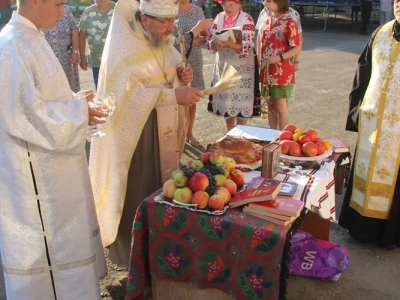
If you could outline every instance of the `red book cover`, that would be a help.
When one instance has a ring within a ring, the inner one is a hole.
[[[350,151],[350,147],[341,140],[337,138],[331,138],[333,139],[329,139],[330,143],[331,143],[332,147],[334,153],[341,153],[348,152]]]
[[[288,216],[298,216],[300,213],[304,205],[302,201],[297,200],[281,196],[279,196],[274,199],[261,202],[253,203],[249,203],[249,208],[256,209],[283,215]]]
[[[277,183],[273,184],[267,186],[249,190],[249,189],[243,191],[238,193],[231,199],[229,203],[230,207],[236,207],[244,205],[249,203],[260,202],[268,200],[274,200],[281,188],[281,184]]]

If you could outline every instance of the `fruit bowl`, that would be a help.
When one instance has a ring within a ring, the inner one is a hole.
[[[302,156],[298,157],[287,155],[282,154],[279,156],[283,159],[286,159],[292,161],[316,161],[321,160],[327,158],[332,155],[333,152],[332,149],[328,149],[330,150],[324,150],[326,151],[322,154],[317,156],[312,157],[306,156]]]

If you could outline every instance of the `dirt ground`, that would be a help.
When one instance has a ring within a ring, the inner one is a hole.
[[[352,82],[357,59],[369,37],[356,34],[357,28],[347,23],[342,25],[330,23],[325,33],[304,32],[304,46],[297,78],[295,100],[289,106],[290,122],[302,128],[312,127],[318,130],[320,136],[327,138],[338,137],[350,145],[353,152],[356,141],[356,134],[344,131],[344,127],[348,104],[348,96]],[[400,250],[388,251],[380,249],[374,245],[367,245],[358,243],[349,237],[348,233],[336,224],[332,222],[331,240],[345,246],[350,252],[350,267],[337,282],[324,282],[308,278],[290,277],[288,281],[288,300],[340,300],[344,299],[367,300],[400,300],[399,288],[400,284],[399,270],[400,260]],[[183,160],[198,157],[204,150],[207,144],[220,138],[226,132],[224,120],[206,112],[206,100],[198,104],[194,133],[202,145],[196,148],[187,145]],[[109,263],[109,274],[101,283],[101,290],[103,294],[103,299],[112,300],[123,300],[126,283],[127,271],[119,269]],[[206,86],[209,86],[214,58],[208,51],[204,50],[204,71]],[[93,84],[90,71],[81,71],[81,85],[83,89],[93,88]],[[267,120],[253,119],[248,124],[260,126],[267,126]],[[343,195],[337,195],[336,199],[337,209],[337,219],[340,212]],[[5,300],[4,288],[0,279],[0,300]],[[339,29],[333,30],[332,25]]]

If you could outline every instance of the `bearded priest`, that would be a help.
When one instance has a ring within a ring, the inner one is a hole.
[[[188,108],[198,102],[204,95],[201,91],[187,86],[193,79],[193,73],[190,66],[183,67],[180,63],[180,55],[173,45],[174,22],[178,16],[179,0],[141,0],[140,3],[134,0],[118,0],[105,45],[100,70],[99,94],[112,92],[117,96],[118,108],[108,122],[99,127],[107,135],[92,142],[89,163],[101,233],[104,247],[110,245],[109,259],[119,266],[128,267],[131,247],[131,231],[135,212],[141,201],[162,186],[174,170],[178,168],[179,159],[184,147],[187,128]]]
[[[0,246],[8,300],[33,299],[37,300],[62,299],[101,299],[99,281],[107,272],[94,203],[84,145],[88,124],[103,123],[96,117],[104,117],[108,115],[88,108],[87,101],[94,97],[84,92],[74,94],[70,88],[65,74],[56,56],[39,29],[52,30],[64,13],[64,0],[19,0],[17,10],[0,34],[0,69],[2,71],[0,113]]]

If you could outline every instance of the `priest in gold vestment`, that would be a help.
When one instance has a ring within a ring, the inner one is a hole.
[[[400,185],[399,174],[400,152],[400,1],[394,1],[394,8],[396,19],[378,28],[372,35],[358,62],[358,68],[350,98],[350,110],[346,126],[347,130],[358,132],[358,141],[352,168],[351,180],[347,189],[339,221],[339,225],[349,230],[350,235],[358,240],[366,242],[376,242],[381,246],[391,250],[400,246]]]
[[[101,234],[104,246],[110,245],[110,261],[121,266],[128,266],[131,246],[131,229],[136,210],[142,200],[160,188],[178,166],[180,156],[183,150],[186,134],[187,108],[199,101],[205,95],[199,90],[186,86],[194,77],[190,66],[182,67],[180,63],[181,57],[174,47],[171,35],[174,30],[174,22],[178,14],[179,1],[171,0],[143,0],[139,2],[132,0],[118,0],[103,52],[98,93],[115,93],[119,105],[111,118],[99,128],[107,135],[92,142],[89,164]]]
[[[64,0],[18,0],[18,11],[13,13],[11,20],[0,33],[0,68],[2,75],[0,82],[1,101],[0,107],[0,245],[7,300],[42,300],[101,299],[99,281],[107,272],[94,203],[84,145],[88,123],[88,111],[90,123],[96,121],[93,116],[104,117],[108,115],[88,109],[85,93],[73,94],[63,69],[52,49],[39,29],[53,29],[64,12]]]

